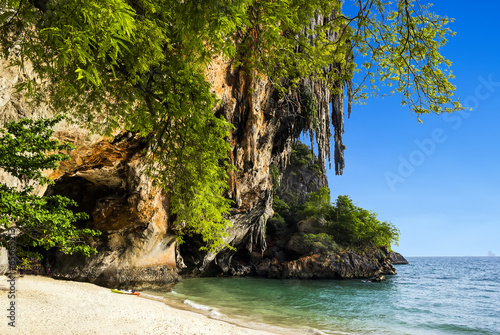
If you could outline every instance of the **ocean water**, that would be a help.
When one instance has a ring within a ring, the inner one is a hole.
[[[256,278],[208,278],[186,279],[175,286],[173,292],[168,294],[168,298],[208,312],[214,317],[231,319],[246,324],[266,324],[295,329],[307,334],[314,330],[330,334],[500,334],[500,257],[427,257],[423,258],[409,258],[410,265],[397,265],[398,276],[389,276],[384,283],[373,283],[360,280],[276,280]]]

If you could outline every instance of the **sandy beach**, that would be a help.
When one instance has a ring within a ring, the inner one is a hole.
[[[269,332],[246,328],[218,320],[213,319],[201,314],[173,308],[160,301],[128,295],[124,295],[113,293],[109,289],[86,283],[56,280],[40,276],[27,276],[15,279],[15,299],[9,299],[9,284],[7,277],[0,275],[0,308],[2,316],[0,320],[0,334],[105,334],[167,334],[172,335],[207,334],[241,334],[256,335],[275,334],[280,332]],[[15,304],[15,327],[9,326],[9,309],[13,300]]]

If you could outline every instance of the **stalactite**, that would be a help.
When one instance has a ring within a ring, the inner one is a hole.
[[[338,74],[344,71],[338,64],[332,64],[324,70],[325,79],[309,78],[303,78],[298,88],[299,91],[306,92],[307,94],[295,94],[294,96],[299,98],[298,104],[300,111],[305,112],[307,120],[304,131],[309,133],[312,148],[314,151],[314,142],[316,142],[318,149],[318,158],[323,168],[327,160],[331,169],[331,147],[330,143],[331,137],[330,120],[334,129],[334,154],[335,174],[342,175],[344,166],[344,151],[345,147],[343,143],[344,123],[344,87],[347,94],[348,100],[348,116],[350,116],[352,99],[352,83],[350,79],[341,79],[333,83],[328,83],[328,77],[334,73]],[[326,17],[316,14],[308,27],[309,31],[314,31],[314,27],[326,24],[335,18],[335,12],[330,16]],[[315,108],[304,108],[304,104],[310,106],[304,98],[309,93],[315,101]],[[327,37],[331,41],[335,41],[338,37],[336,33],[330,32]],[[314,34],[310,34],[309,37],[311,44],[315,37]],[[348,58],[348,62],[353,61]],[[305,29],[303,33],[307,33]]]
[[[343,169],[345,165],[344,160],[344,151],[345,147],[343,143],[344,123],[344,114],[343,91],[341,90],[332,96],[331,100],[332,108],[332,124],[334,128],[334,140],[335,144],[334,153],[335,171],[336,175],[340,175],[343,173]],[[349,111],[350,109],[350,103],[349,105]]]

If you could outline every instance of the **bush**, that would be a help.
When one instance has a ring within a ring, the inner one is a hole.
[[[316,161],[316,157],[314,157],[313,152],[310,147],[299,141],[295,141],[292,146],[292,152],[290,161],[291,165],[299,167],[303,167],[307,165]]]
[[[308,248],[310,254],[319,253],[328,251],[332,251],[338,249],[338,246],[333,236],[325,233],[320,233],[318,234],[305,234],[303,237],[304,242]]]
[[[382,222],[377,219],[377,214],[354,205],[349,197],[344,195],[338,197],[335,206],[332,207],[330,213],[333,223],[330,230],[338,237],[337,242],[345,246],[360,248],[366,248],[374,246],[385,246],[390,247],[393,243],[397,245],[399,238],[399,231],[391,222]]]

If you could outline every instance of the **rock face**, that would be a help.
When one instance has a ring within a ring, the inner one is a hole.
[[[84,224],[88,227],[102,231],[103,235],[92,242],[99,252],[96,256],[88,258],[58,254],[53,269],[53,276],[69,279],[90,281],[104,286],[144,288],[154,289],[167,287],[177,280],[175,235],[169,231],[168,198],[163,191],[153,186],[144,173],[141,155],[144,146],[139,138],[133,134],[125,132],[115,137],[113,141],[103,140],[93,145],[86,150],[74,150],[71,161],[61,165],[56,174],[61,176],[57,178],[56,184],[47,190],[47,194],[60,194],[75,199],[79,204],[79,209],[88,213],[91,219]]]
[[[365,278],[378,277],[381,275],[391,275],[396,274],[396,271],[388,259],[388,251],[384,248],[380,248],[369,251],[362,255],[355,253],[339,253],[333,252],[326,254],[316,254],[300,258],[296,260],[280,263],[276,258],[263,260],[256,268],[257,275],[266,277],[275,278],[312,279],[342,279]]]
[[[409,262],[399,253],[395,252],[391,252],[389,256],[392,264],[396,264],[394,265],[401,264],[409,264]]]
[[[310,232],[309,222],[304,222],[293,229],[280,227],[278,222],[271,220],[267,225],[267,247],[264,253],[253,252],[245,257],[240,253],[236,254],[231,260],[229,271],[224,271],[220,273],[241,276],[255,275],[264,277],[285,279],[289,278],[298,279],[339,279],[368,278],[377,281],[383,281],[384,275],[392,275],[397,273],[390,260],[390,253],[387,248],[375,248],[361,254],[353,252],[324,252],[312,251],[316,253],[311,255],[311,248],[304,243],[303,235]],[[324,187],[328,187],[328,183],[324,175],[318,167],[316,158],[304,144],[299,142],[292,145],[293,151],[290,161],[280,179],[279,186],[276,190],[276,195],[292,206],[300,206],[306,201],[309,193],[315,192]]]
[[[227,196],[234,201],[230,219],[233,224],[227,242],[238,250],[237,251],[226,249],[216,255],[212,254],[199,254],[196,243],[186,243],[180,247],[181,254],[187,267],[186,273],[200,275],[212,275],[227,274],[234,270],[231,265],[233,257],[250,259],[255,252],[262,254],[266,248],[265,231],[266,222],[272,216],[273,182],[270,172],[271,166],[276,166],[281,172],[285,169],[290,155],[292,142],[307,126],[303,115],[299,113],[291,113],[285,98],[280,99],[270,82],[264,78],[246,73],[240,68],[233,68],[230,64],[216,59],[208,73],[208,78],[212,85],[214,91],[221,101],[217,111],[235,126],[229,138],[232,150],[229,154],[236,171],[231,173]]]

